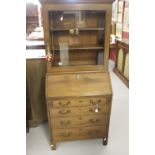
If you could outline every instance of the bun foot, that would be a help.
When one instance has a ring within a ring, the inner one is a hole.
[[[56,143],[54,141],[51,145],[51,149],[54,150],[56,150]]]
[[[108,141],[108,138],[104,138],[103,141],[103,145],[107,145]]]

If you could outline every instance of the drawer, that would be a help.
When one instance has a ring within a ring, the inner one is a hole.
[[[104,104],[108,103],[107,98],[105,97],[91,97],[89,98],[79,98],[75,99],[77,98],[73,99],[60,99],[56,100],[48,99],[48,103],[52,105],[52,107],[56,108],[67,107],[86,106],[97,104]]]
[[[107,114],[109,112],[110,106],[105,105],[107,106],[102,105],[100,106],[93,105],[91,106],[82,107],[78,107],[62,108],[50,108],[50,113],[51,117],[56,117],[60,116],[62,117],[67,116],[82,115],[100,114]]]
[[[97,126],[95,127],[89,127],[77,128],[61,129],[54,129],[52,130],[53,138],[56,141],[71,140],[78,139],[82,139],[97,138],[101,138],[105,137],[106,133],[106,129],[105,126]]]
[[[53,128],[61,128],[72,127],[87,126],[105,125],[106,125],[108,117],[107,115],[91,115],[87,116],[79,116],[67,117],[59,118],[61,117],[55,118],[51,118],[51,123]]]

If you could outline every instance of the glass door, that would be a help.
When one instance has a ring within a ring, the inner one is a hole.
[[[53,60],[52,62],[53,66],[67,66],[96,65],[100,65],[104,64],[104,47],[105,19],[105,12],[103,11],[51,11],[50,13],[49,11],[50,27],[50,32],[52,40],[52,52]]]

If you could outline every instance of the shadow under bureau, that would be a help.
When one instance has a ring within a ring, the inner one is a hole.
[[[108,72],[79,72],[81,73],[75,72],[76,73],[70,73],[62,74],[46,73],[46,98],[47,104],[48,118],[51,136],[51,147],[54,151],[56,148],[56,143],[60,141],[77,140],[85,139],[102,138],[103,140],[103,144],[106,145],[108,140],[108,133],[110,117],[112,97],[112,90],[111,85],[110,76]]]

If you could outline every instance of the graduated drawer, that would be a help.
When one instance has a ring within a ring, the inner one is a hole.
[[[52,118],[51,119],[51,123],[53,128],[62,128],[71,127],[86,126],[106,125],[107,119],[108,118],[107,115],[91,115],[87,116],[80,116],[66,117],[60,118],[62,117]]]
[[[48,103],[52,105],[52,107],[56,108],[67,107],[82,106],[87,106],[95,104],[104,104],[108,103],[107,98],[105,97],[92,97],[88,98],[82,98],[66,99],[60,99],[56,100],[48,99]]]
[[[60,129],[54,129],[52,130],[53,138],[56,141],[71,140],[79,139],[83,139],[96,138],[101,138],[105,137],[106,133],[106,129],[105,126],[97,126],[95,127],[86,127],[76,128]]]
[[[97,107],[95,106],[97,105],[92,105],[94,106],[78,107],[62,108],[50,108],[50,113],[51,117],[55,117],[62,116],[60,117],[67,116],[82,115],[100,114],[107,114],[109,111],[110,106],[104,105]]]

